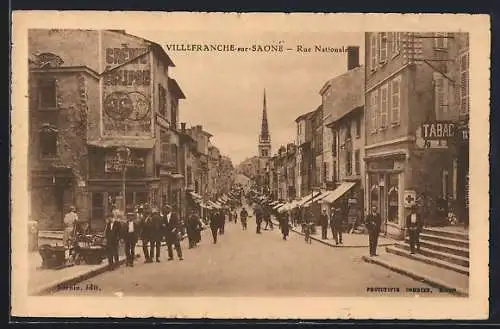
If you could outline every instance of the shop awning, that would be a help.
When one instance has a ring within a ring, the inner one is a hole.
[[[275,206],[280,203],[277,201],[273,201],[268,204],[271,206]]]
[[[330,190],[329,191],[325,191],[323,192],[319,195],[314,197],[314,199],[312,198],[307,201],[301,206],[306,207],[307,207],[313,202],[318,202],[322,200],[327,197],[335,191]]]
[[[198,194],[194,192],[189,192],[191,196],[195,199],[202,199],[202,197]]]
[[[321,200],[322,203],[332,203],[334,202],[343,195],[351,189],[357,183],[353,182],[343,182],[340,186],[327,196]]]
[[[209,204],[213,207],[218,209],[222,208],[222,205],[217,202],[209,201]]]
[[[279,203],[272,208],[275,210],[276,210],[281,207],[285,205],[286,204],[280,203]]]
[[[307,202],[313,198],[313,195],[315,198],[321,194],[321,192],[312,192],[312,193],[308,195],[297,201],[297,205],[300,206],[302,206]]]
[[[151,138],[138,139],[124,138],[102,138],[97,140],[91,141],[87,141],[87,144],[93,146],[104,148],[108,148],[124,146],[129,148],[140,149],[150,149],[154,147],[155,143],[155,139]]]

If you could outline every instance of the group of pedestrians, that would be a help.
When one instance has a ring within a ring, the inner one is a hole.
[[[145,263],[160,262],[161,250],[161,244],[164,239],[167,244],[169,261],[174,260],[173,249],[174,247],[179,260],[184,260],[180,243],[181,239],[181,224],[178,213],[172,210],[171,205],[164,205],[161,213],[158,207],[150,207],[146,205],[139,205],[136,210],[135,216],[123,216],[117,209],[113,209],[111,217],[107,221],[104,233],[106,244],[108,260],[111,269],[118,268],[118,251],[120,239],[124,241],[126,260],[126,266],[134,267],[135,252],[135,248],[139,239],[141,240]]]
[[[323,209],[322,213],[320,216],[320,220],[322,235],[322,239],[328,239],[327,233],[328,231],[328,225],[330,225],[332,236],[336,240],[336,245],[343,244],[342,237],[343,229],[343,222],[344,224],[341,208],[333,207],[331,211],[330,217],[327,213],[326,209]]]

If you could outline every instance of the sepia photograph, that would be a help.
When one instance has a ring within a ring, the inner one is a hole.
[[[488,235],[489,25],[487,15],[436,15],[286,14],[18,12],[13,15],[13,94],[12,219],[12,302],[23,316],[68,316],[248,318],[485,318],[488,313]]]

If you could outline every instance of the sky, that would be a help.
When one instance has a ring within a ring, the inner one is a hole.
[[[281,41],[284,47],[294,49],[280,53],[254,52],[191,52],[170,50],[166,51],[176,65],[169,72],[169,76],[177,80],[186,97],[179,105],[180,122],[187,122],[187,126],[202,125],[204,129],[213,135],[211,142],[220,149],[221,153],[230,157],[235,166],[247,158],[258,154],[258,137],[261,125],[263,102],[263,91],[266,90],[268,120],[271,137],[273,155],[280,145],[295,141],[296,129],[295,119],[300,115],[316,109],[321,103],[320,90],[328,80],[347,71],[347,53],[335,52],[314,52],[314,46],[338,48],[350,46],[360,46],[360,64],[364,61],[363,33],[276,31],[258,31],[236,26],[229,30],[174,30],[170,31],[126,30],[131,34],[156,42],[166,50],[169,44],[234,44],[244,46],[276,44]],[[313,48],[313,52],[297,52],[298,45],[303,48]]]

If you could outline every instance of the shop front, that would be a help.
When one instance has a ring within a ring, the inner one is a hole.
[[[382,224],[381,231],[388,235],[398,238],[404,238],[404,198],[406,157],[404,153],[394,155],[387,157],[375,157],[366,159],[367,165],[365,190],[366,212],[373,207],[376,207],[382,218]]]

